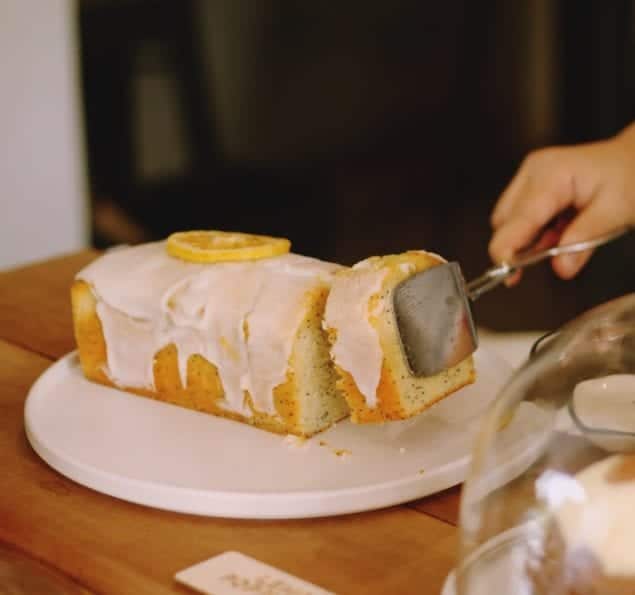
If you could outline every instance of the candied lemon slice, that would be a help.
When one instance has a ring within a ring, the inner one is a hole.
[[[207,263],[229,261],[256,260],[280,255],[289,252],[291,243],[288,239],[269,236],[214,230],[175,232],[168,237],[166,245],[168,254],[174,257],[187,261],[197,263]]]

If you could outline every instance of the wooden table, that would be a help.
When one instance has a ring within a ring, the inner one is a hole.
[[[408,504],[372,512],[320,519],[281,521],[247,521],[202,517],[161,511],[121,501],[80,486],[48,467],[33,451],[24,436],[23,405],[31,385],[50,364],[74,348],[68,290],[75,272],[96,257],[95,252],[83,252],[0,274],[0,466],[3,478],[0,493],[0,593],[2,589],[3,565],[24,569],[53,587],[39,591],[27,588],[24,593],[103,593],[121,595],[155,595],[192,592],[174,582],[175,572],[225,551],[237,550],[342,595],[397,595],[438,593],[448,572],[454,566],[457,541],[458,488]]]

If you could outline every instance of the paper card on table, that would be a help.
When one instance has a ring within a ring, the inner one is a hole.
[[[289,574],[238,552],[228,551],[179,572],[175,576],[176,580],[206,595],[291,595],[337,595],[332,592],[323,589]]]

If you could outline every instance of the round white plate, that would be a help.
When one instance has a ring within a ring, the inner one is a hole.
[[[83,377],[76,353],[69,354],[49,368],[32,387],[25,404],[25,426],[28,439],[37,453],[53,468],[82,485],[125,500],[167,510],[213,516],[241,518],[299,518],[342,514],[379,508],[426,496],[464,481],[474,435],[481,414],[509,376],[512,368],[502,359],[481,347],[476,354],[477,380],[414,419],[377,426],[355,426],[346,420],[303,443],[243,424],[140,397],[93,383]]]

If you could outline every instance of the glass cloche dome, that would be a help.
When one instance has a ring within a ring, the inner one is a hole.
[[[635,594],[635,293],[594,308],[538,344],[527,361],[507,382],[485,418],[475,447],[471,470],[463,489],[460,515],[461,549],[456,575],[456,595],[612,595]]]

